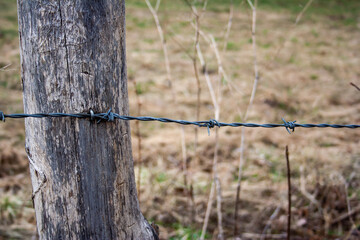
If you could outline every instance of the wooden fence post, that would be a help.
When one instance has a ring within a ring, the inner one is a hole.
[[[152,228],[140,212],[135,186],[129,123],[124,121],[102,122],[98,124],[88,119],[53,118],[37,119],[25,120],[26,132],[26,149],[29,159],[38,232],[41,239],[157,239]],[[125,0],[44,0],[40,1],[18,0],[18,7],[21,65],[25,113],[49,113],[53,112],[74,113],[87,112],[91,109],[95,112],[105,112],[111,107],[115,113],[128,115],[128,106],[125,43]]]

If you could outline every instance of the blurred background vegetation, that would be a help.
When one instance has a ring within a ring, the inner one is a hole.
[[[348,83],[360,84],[360,0],[314,0],[304,13],[300,21],[295,25],[296,18],[304,9],[309,0],[258,0],[256,30],[257,57],[260,76],[259,86],[248,121],[259,123],[281,123],[281,117],[303,123],[319,123],[360,124],[360,93]],[[292,227],[292,239],[358,239],[360,220],[360,165],[359,130],[317,129],[298,129],[291,136],[283,129],[247,129],[244,156],[244,164],[238,226],[240,239],[254,239],[283,237],[286,232],[287,196],[286,164],[284,156],[284,146],[289,144],[293,186]],[[215,150],[215,132],[209,137],[205,129],[199,129],[196,153],[194,143],[194,128],[157,123],[140,123],[140,134],[136,124],[131,122],[135,171],[140,180],[140,204],[145,217],[159,225],[161,239],[196,239],[200,237],[211,185],[213,161]],[[192,11],[183,0],[162,0],[157,13],[167,44],[172,77],[172,90],[168,86],[162,46],[153,17],[144,0],[126,0],[128,77],[131,115],[144,115],[192,120],[196,120],[197,90],[192,60],[195,30]],[[200,20],[200,28],[206,37],[214,36],[228,79],[221,78],[219,86],[222,97],[220,119],[224,122],[242,121],[251,93],[254,79],[252,39],[251,34],[252,12],[246,0],[209,0]],[[0,239],[36,239],[36,224],[31,198],[31,184],[28,172],[28,164],[24,150],[24,120],[9,120],[0,124]],[[0,0],[0,110],[6,113],[23,113],[16,0]],[[219,133],[218,172],[221,183],[223,225],[226,239],[234,239],[234,211],[240,152],[241,129],[220,128]],[[204,120],[214,118],[214,109],[201,66],[198,59],[201,86],[200,119]],[[209,43],[201,35],[200,43],[210,78],[214,85],[219,83],[217,60]],[[214,200],[206,238],[215,239],[218,233],[216,204]],[[234,10],[229,39],[224,38],[229,20],[231,2]],[[205,1],[188,1],[201,12]],[[184,183],[184,160],[187,165],[188,184]],[[140,151],[138,137],[142,140]],[[157,0],[150,0],[154,7]],[[139,162],[139,151],[143,157]]]

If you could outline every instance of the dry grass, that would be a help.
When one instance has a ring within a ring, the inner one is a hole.
[[[332,239],[345,236],[355,229],[349,218],[333,223],[337,218],[348,212],[348,204],[353,209],[360,205],[360,165],[359,130],[315,129],[298,129],[291,135],[280,129],[247,129],[244,155],[247,160],[244,166],[239,218],[239,231],[243,239],[261,238],[264,229],[275,210],[280,209],[267,228],[267,234],[286,234],[287,210],[287,193],[286,166],[283,153],[285,146],[289,145],[293,186],[292,199],[292,238],[297,239]],[[306,14],[294,29],[296,13],[261,8],[257,9],[257,50],[260,79],[252,110],[247,122],[268,123],[281,123],[281,116],[289,121],[296,120],[300,123],[360,123],[360,93],[348,83],[360,84],[360,32],[357,24],[348,26],[334,18],[319,14]],[[194,148],[194,127],[185,127],[183,140],[176,124],[141,123],[142,146],[141,193],[141,208],[147,219],[154,221],[160,226],[160,234],[163,239],[190,239],[199,237],[210,189],[215,132],[209,137],[206,129],[199,129],[196,159]],[[172,75],[172,86],[177,102],[173,101],[171,90],[167,87],[167,75],[161,43],[151,14],[145,5],[127,4],[127,45],[128,77],[137,81],[136,88],[142,103],[141,114],[181,119],[196,120],[197,89],[192,60],[185,54],[184,49],[192,55],[194,50],[194,29],[191,25],[192,13],[185,4],[175,10],[168,1],[162,1],[158,14],[164,30]],[[14,238],[19,235],[26,238],[35,232],[35,222],[31,201],[31,189],[24,149],[23,120],[9,120],[0,124],[0,239],[10,235]],[[227,122],[239,121],[246,110],[253,83],[253,54],[251,38],[251,10],[244,6],[235,5],[226,51],[221,52],[222,64],[229,78],[228,82],[222,80],[221,121]],[[220,128],[217,172],[221,180],[223,224],[226,238],[233,237],[233,215],[236,190],[241,130],[237,128]],[[19,76],[18,42],[16,38],[0,41],[0,68],[10,63],[9,71],[0,71],[0,111],[9,112],[22,112],[21,82]],[[222,46],[229,18],[229,11],[216,11],[210,7],[201,20],[201,29],[207,34],[213,34],[218,46]],[[186,147],[186,160],[192,167],[186,171],[192,182],[196,214],[194,223],[189,225],[188,198],[184,193],[184,181],[182,172],[184,143]],[[200,120],[213,118],[214,110],[204,76],[200,74],[201,94]],[[200,37],[200,43],[211,79],[216,87],[218,64],[210,45]],[[137,104],[134,86],[129,83],[130,113],[137,116]],[[211,212],[208,238],[218,235],[216,210]],[[17,27],[1,15],[0,26]],[[305,187],[306,192],[316,200],[314,205],[301,189],[301,181]],[[360,213],[354,213],[351,220],[359,227]],[[133,140],[134,155],[137,156],[137,142],[134,131]],[[345,192],[343,179],[349,182]],[[278,54],[278,48],[284,46]]]

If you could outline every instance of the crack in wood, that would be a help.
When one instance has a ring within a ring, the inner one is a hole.
[[[47,178],[43,171],[38,167],[32,159],[30,151],[28,147],[25,148],[25,149],[29,162],[33,167],[36,173],[37,173],[36,176],[40,175],[41,182],[40,182],[39,186],[35,189],[33,191],[32,195],[32,199],[34,199],[36,195],[44,186],[47,181]]]
[[[128,226],[128,228],[132,228],[135,224],[136,223],[132,223],[132,224]]]

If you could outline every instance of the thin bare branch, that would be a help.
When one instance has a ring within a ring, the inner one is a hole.
[[[258,83],[259,81],[259,73],[257,61],[257,54],[256,35],[256,12],[257,0],[255,0],[255,6],[251,4],[253,13],[252,16],[252,45],[253,49],[254,67],[254,73],[255,77],[252,91],[249,103],[245,114],[244,121],[247,121],[248,117],[248,115],[250,112],[252,107],[256,92]],[[251,0],[248,0],[249,4],[251,3]]]
[[[203,69],[204,69],[204,74],[205,78],[210,94],[212,102],[214,107],[215,113],[215,118],[217,121],[216,117],[219,116],[218,109],[219,109],[214,89],[209,75],[207,70],[205,61],[199,44],[197,46],[197,53],[201,64]]]
[[[251,0],[246,0],[252,9],[252,45],[253,49],[254,67],[254,81],[252,91],[248,105],[242,122],[246,122],[249,114],[251,110],[255,96],[259,79],[259,74],[257,62],[256,36],[256,14],[257,0],[253,4]],[[242,174],[242,170],[244,163],[244,154],[245,134],[245,130],[246,129],[242,128],[241,138],[241,142],[239,164],[238,176],[237,189],[235,204],[234,223],[234,235],[237,236],[237,223],[238,205],[240,200],[241,182]]]
[[[208,43],[213,50],[219,64],[220,61],[221,65],[221,69],[222,77],[224,77],[224,80],[229,84],[227,85],[230,91],[235,90],[237,93],[242,94],[244,93],[232,82],[232,81],[228,76],[223,66],[222,67],[222,63],[219,52],[217,48],[216,43],[214,44],[215,40],[214,42],[211,38],[213,38],[211,34],[207,34],[201,30],[199,32],[201,37]],[[192,24],[192,25],[194,28],[196,27]],[[200,60],[201,62],[201,59]]]
[[[8,64],[0,68],[0,71],[5,71],[3,72],[11,71],[15,71],[15,69],[6,69],[12,65],[11,63]]]
[[[189,52],[192,50],[187,49],[177,40],[175,36],[177,34],[170,28],[167,30],[173,34],[173,35],[174,36],[170,35],[171,40],[173,40],[176,45],[181,48],[181,49],[186,55],[188,57],[193,61],[194,56]],[[195,56],[196,58],[196,55]]]
[[[173,97],[174,101],[175,99],[175,95],[174,90],[172,86],[172,80],[171,73],[170,62],[168,56],[167,46],[163,31],[158,17],[157,12],[152,6],[149,0],[145,0],[146,3],[149,9],[152,14],[158,31],[160,38],[163,50],[163,52],[165,60],[165,65],[167,74],[167,78],[168,84],[171,89]]]
[[[185,186],[186,194],[187,194],[188,187],[188,183],[187,179],[188,175],[187,168],[187,155],[186,148],[185,137],[184,128],[183,126],[179,129],[181,129],[181,146],[182,150],[183,168],[184,186]]]
[[[351,176],[350,174],[350,178],[349,181],[345,181],[347,180],[340,174],[339,175],[340,178],[343,183],[344,187],[345,195],[347,206],[347,215],[352,225],[352,228],[350,232],[349,230],[348,236],[350,235],[353,230],[354,230],[359,234],[360,234],[359,229],[358,231],[357,226],[354,221],[353,216],[352,218],[353,213],[350,202],[348,195],[348,188],[350,183],[352,179],[356,175],[355,172],[352,172]],[[348,238],[349,237],[345,238],[348,239]]]
[[[261,240],[265,240],[266,239],[265,237],[267,233],[267,232],[271,225],[273,221],[278,215],[280,211],[281,207],[279,206],[278,205],[272,214],[267,222],[267,223],[263,231],[261,236]]]
[[[322,209],[320,204],[313,195],[309,193],[306,189],[306,182],[304,174],[304,167],[302,164],[299,169],[300,171],[300,191],[303,196],[304,196],[312,203],[322,212]]]
[[[216,43],[212,35],[208,37],[204,35],[200,30],[199,33],[203,35],[207,42],[210,43],[218,62],[218,75],[217,94],[216,94],[211,80],[209,76],[206,68],[206,64],[199,44],[198,43],[196,47],[198,56],[202,65],[204,72],[205,77],[212,101],[213,102],[214,110],[215,120],[218,120],[220,116],[220,108],[219,103],[221,99],[221,80],[224,75],[221,59],[218,51]],[[223,240],[224,236],[222,223],[221,202],[222,204],[221,190],[221,186],[220,181],[218,177],[217,167],[218,159],[218,148],[219,136],[218,129],[216,129],[215,142],[215,149],[213,163],[213,181],[215,185],[216,189],[217,197],[217,207],[218,223],[219,233],[218,238]],[[209,215],[211,210],[212,205],[208,203],[206,212],[209,213],[205,215],[202,236],[206,233],[207,224]],[[211,192],[210,193],[209,199],[212,199]]]
[[[290,168],[289,155],[288,146],[286,146],[285,154],[286,158],[287,166],[287,171],[288,189],[288,214],[287,231],[287,240],[290,240],[291,232],[290,233],[291,225],[291,175]]]
[[[215,144],[215,150],[213,168],[214,176],[214,180],[216,188],[217,204],[218,227],[219,232],[218,235],[218,239],[222,240],[223,238],[224,240],[224,232],[222,222],[222,203],[221,188],[221,184],[218,176],[217,165],[218,160],[219,140],[219,130],[220,129],[216,128]]]
[[[351,209],[351,210],[343,214],[331,221],[331,223],[332,225],[340,222],[346,219],[351,217],[353,215],[359,212],[360,212],[360,205],[356,207]]]
[[[287,236],[284,234],[268,234],[264,236],[262,234],[252,233],[243,233],[242,236],[243,238],[248,239],[263,239],[261,238],[265,237],[265,239],[283,239]]]
[[[157,12],[159,8],[161,1],[162,0],[157,0],[155,7],[155,11]]]
[[[231,0],[229,14],[229,18],[226,30],[224,39],[223,52],[225,52],[226,51],[229,37],[232,24],[234,8],[234,5],[233,0]]]
[[[298,15],[295,22],[295,24],[296,26],[301,19],[303,15],[310,6],[314,0],[309,0],[305,6],[302,10]]]
[[[200,240],[204,240],[207,229],[209,217],[210,217],[212,203],[213,203],[214,192],[215,190],[215,185],[213,181],[211,183],[211,187],[209,196],[207,204],[206,212],[205,214],[204,221],[202,229],[202,234],[201,232]]]
[[[194,50],[194,57],[192,58],[195,77],[197,86],[197,96],[196,113],[196,117],[197,121],[199,120],[200,116],[200,111],[201,91],[201,86],[200,82],[199,71],[197,65],[197,59],[196,54],[197,56],[197,48],[199,44],[199,39],[200,21],[200,17],[195,6],[191,6],[191,8],[195,21],[195,27],[196,25],[195,31]],[[195,128],[195,145],[194,143],[195,158],[198,159],[197,147],[198,141],[198,128]]]
[[[218,218],[219,234],[221,230],[222,232],[222,226],[221,203],[221,193],[220,184],[217,183],[217,166],[218,144],[218,129],[216,129],[215,149],[213,163],[213,179],[212,188],[215,183],[217,194],[217,200]],[[204,70],[204,74],[211,97],[213,103],[214,109],[215,120],[218,120],[219,118],[220,111],[218,103],[213,86],[206,67],[206,64],[201,51],[200,45],[198,43],[197,48],[197,50],[198,56]],[[209,196],[209,201],[207,207],[206,214],[204,220],[203,226],[202,235],[200,239],[204,239],[204,238],[206,231],[208,222],[208,218],[209,218],[212,206],[212,201],[214,193],[211,190]],[[221,237],[221,235],[218,236]]]
[[[359,92],[360,90],[360,88],[358,86],[351,82],[350,85],[351,85],[357,89]]]
[[[278,58],[277,57],[279,56],[280,52],[293,37],[294,35],[294,30],[299,22],[306,11],[310,6],[314,0],[308,0],[307,4],[304,7],[301,11],[297,16],[295,21],[294,24],[292,31],[289,33],[288,34],[286,39],[283,43],[278,49],[274,57],[273,56],[273,60]]]
[[[137,183],[137,190],[139,202],[140,203],[141,185],[141,181],[142,161],[142,145],[141,136],[140,123],[138,120],[135,124],[136,138],[137,136],[138,146],[138,156],[137,161],[136,161],[138,166]],[[141,116],[141,102],[139,94],[137,90],[137,83],[135,79],[132,80],[132,81],[134,85],[135,92],[137,105],[137,112],[138,116]]]

